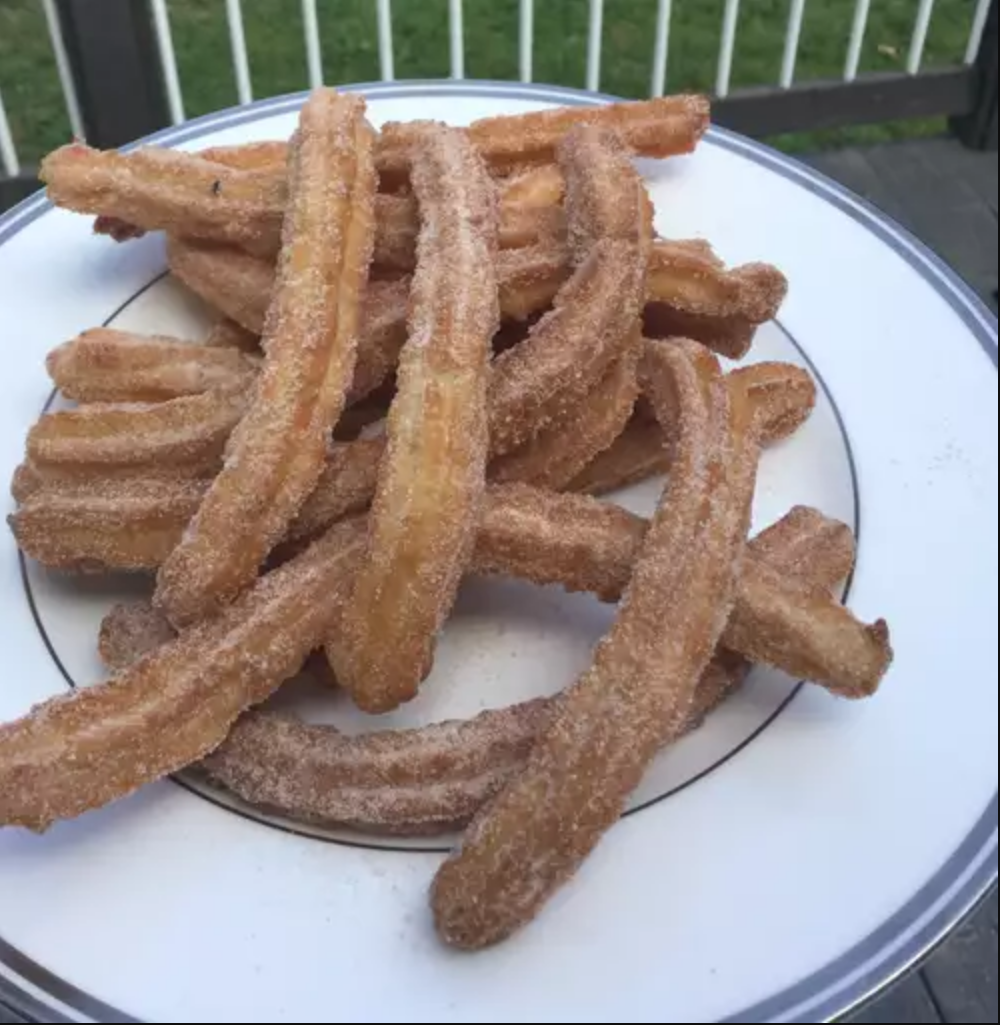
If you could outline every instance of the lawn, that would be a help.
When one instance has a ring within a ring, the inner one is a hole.
[[[0,84],[23,163],[28,164],[67,138],[69,131],[39,0],[0,0]],[[187,115],[194,116],[236,103],[236,95],[223,0],[169,0]],[[303,89],[308,85],[299,0],[243,0],[255,96],[260,97]],[[649,93],[657,0],[606,0],[602,90],[627,97],[641,97]],[[323,61],[330,84],[375,80],[379,77],[375,0],[320,0]],[[588,0],[536,0],[535,80],[573,86],[584,85],[588,26]],[[724,0],[676,0],[668,86],[669,90],[710,90],[714,84]],[[448,0],[394,0],[396,77],[448,77]],[[511,79],[517,76],[518,0],[466,0],[466,75],[471,78]],[[780,70],[789,0],[743,0],[733,87],[775,83]],[[807,7],[799,68],[802,80],[841,74],[856,0],[813,0]],[[870,29],[862,67],[865,72],[903,68],[919,0],[873,0]],[[952,64],[963,59],[976,0],[939,0],[931,28],[926,60],[929,66]],[[925,123],[870,127],[850,133],[849,139],[870,141],[941,130],[941,124]],[[815,147],[843,141],[844,133],[790,137],[778,142],[789,148]]]

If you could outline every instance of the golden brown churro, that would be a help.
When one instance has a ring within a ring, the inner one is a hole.
[[[677,96],[665,98],[584,108],[569,107],[517,115],[486,118],[473,122],[466,130],[470,139],[494,173],[503,174],[556,163],[556,152],[565,135],[575,127],[583,125],[615,130],[622,137],[632,153],[643,156],[664,158],[692,153],[709,127],[710,103],[701,96]],[[419,137],[422,127],[419,122],[405,123],[392,122],[383,126],[379,154],[379,169],[384,183],[390,185],[406,180],[410,148]]]
[[[563,495],[523,485],[490,485],[487,492],[467,573],[517,577],[541,585],[557,585],[568,591],[592,593],[604,601],[617,601],[626,588],[649,522],[619,508],[583,496]],[[10,520],[22,551],[35,552],[62,569],[153,568],[167,556],[199,502],[204,485],[142,480],[96,487],[92,484],[37,492]],[[735,607],[722,639],[727,648],[794,675],[803,675],[841,695],[859,698],[875,691],[891,659],[884,624],[864,625],[825,593],[804,593],[758,570],[755,557],[749,555],[737,587]],[[844,551],[845,539],[828,532],[834,554]],[[801,531],[819,535],[820,529],[806,519]],[[328,645],[334,651],[343,633],[339,627]]]
[[[215,388],[205,392],[163,402],[141,403],[95,403],[43,415],[29,432],[26,445],[27,460],[41,477],[80,479],[97,474],[140,473],[148,470],[191,477],[211,475],[218,470],[227,441],[249,405],[249,389],[239,381],[234,385]]]
[[[676,734],[690,713],[698,682],[720,640],[733,604],[749,520],[759,451],[751,406],[742,390],[731,389],[701,349],[678,345],[659,349],[644,361],[654,408],[670,403],[681,424],[671,476],[643,546],[614,626],[595,651],[593,665],[560,698],[553,720],[533,748],[525,767],[474,820],[457,849],[437,874],[432,890],[432,907],[439,936],[449,945],[470,950],[495,944],[529,923],[558,888],[565,884],[616,821],[656,752]]]
[[[202,393],[215,388],[238,387],[250,384],[260,367],[259,359],[233,348],[199,345],[163,336],[147,336],[105,328],[89,330],[53,350],[46,359],[46,366],[51,378],[64,397],[81,403],[102,402],[154,402]]]
[[[103,806],[200,759],[219,746],[243,711],[266,700],[283,682],[295,674],[339,610],[344,584],[363,553],[363,523],[346,520],[295,560],[268,575],[216,617],[184,632],[180,637],[107,682],[48,700],[17,721],[0,727],[0,826],[18,825],[37,831]]]
[[[668,472],[671,462],[671,451],[663,445],[663,431],[661,425],[634,413],[623,431],[607,449],[597,455],[594,460],[566,485],[566,490],[596,496],[604,495]]]
[[[271,549],[278,542],[314,488],[323,469],[329,434],[341,414],[354,373],[360,308],[372,252],[375,176],[372,158],[373,132],[364,119],[365,103],[360,98],[317,89],[303,107],[290,160],[290,194],[278,278],[262,341],[266,357],[252,404],[229,444],[226,462],[177,548],[160,569],[156,601],[177,626],[215,613],[250,585]]]
[[[193,472],[184,464],[163,468],[153,460],[118,467],[66,466],[60,474],[25,463],[17,469],[12,490],[20,508],[9,520],[26,553],[54,569],[97,564],[106,556],[125,560],[106,564],[109,570],[157,569],[172,546],[180,541],[190,518],[190,503],[203,495],[208,483],[188,484],[178,481],[171,491],[171,478],[190,477]],[[374,495],[385,445],[384,436],[333,445],[317,485],[289,528],[285,539],[296,543],[316,537],[340,518],[367,510]],[[638,410],[619,438],[567,486],[566,490],[601,495],[670,469],[670,448],[663,444],[663,427]],[[762,417],[761,432],[764,443],[782,438],[807,418],[816,393],[802,370],[788,364],[768,363],[734,370],[734,378],[746,386]],[[156,519],[157,543],[143,544],[143,524]],[[150,478],[161,478],[153,491],[145,486]],[[133,491],[129,477],[139,478]]]
[[[370,550],[334,643],[327,646],[333,672],[360,708],[373,713],[387,712],[413,698],[432,663],[436,636],[450,610],[473,545],[484,489],[488,452],[487,393],[493,336],[500,325],[494,262],[497,230],[494,189],[483,164],[463,133],[443,126],[427,126],[412,154],[411,180],[421,217],[417,270],[412,284],[409,335],[399,360],[396,392],[386,421],[386,444],[370,518]]]
[[[234,244],[261,255],[274,255],[278,251],[287,189],[284,178],[231,168],[167,148],[146,147],[127,154],[111,151],[99,151],[76,142],[54,151],[42,161],[39,177],[47,186],[48,196],[55,205],[81,213],[112,215],[117,236],[123,235],[122,221],[143,230],[176,230],[185,234]]]
[[[167,251],[171,272],[193,292],[252,334],[263,334],[274,287],[274,269],[270,263],[231,247],[200,243],[189,239],[168,238]],[[410,282],[408,278],[396,281],[369,281],[365,289],[353,380],[347,401],[353,403],[361,400],[379,387],[394,371],[406,334],[406,319]]]
[[[606,371],[604,377],[587,397],[584,403],[569,417],[541,430],[523,446],[493,461],[489,469],[490,479],[497,482],[517,481],[555,490],[562,490],[622,433],[632,413],[639,391],[637,365],[641,349],[641,340],[636,329],[636,342],[629,351]]]
[[[553,308],[534,325],[525,341],[499,355],[495,362],[490,392],[490,433],[493,456],[504,455],[520,446],[549,424],[565,418],[624,353],[633,339],[644,293],[651,232],[651,210],[645,188],[619,139],[601,128],[583,127],[571,130],[560,146],[560,161],[567,179],[567,209],[570,237],[582,241],[572,255],[577,269],[555,298]],[[599,206],[588,199],[598,189],[606,189],[614,198]]]
[[[21,551],[48,567],[69,571],[154,570],[161,566],[179,542],[188,523],[195,514],[207,489],[208,481],[161,478],[125,477],[119,480],[105,477],[94,480],[34,482],[30,490],[23,483],[18,489],[20,506],[7,520]]]
[[[216,321],[202,343],[206,346],[214,348],[235,348],[253,357],[259,357],[261,353],[259,333],[250,331],[230,318],[223,316]]]
[[[466,827],[470,819],[522,769],[534,743],[549,724],[556,705],[552,700],[536,700],[485,713],[464,722],[446,722],[419,729],[379,732],[350,738],[328,725],[307,725],[289,717],[261,710],[241,718],[223,744],[199,768],[211,780],[249,804],[300,822],[389,834],[433,834]],[[850,530],[810,509],[796,509],[752,541],[747,548],[774,573],[804,573],[802,584],[829,590],[848,576],[855,556]],[[740,685],[748,664],[741,658],[719,651],[697,686],[694,705],[680,733],[695,728]],[[162,642],[162,624],[150,619],[146,606],[117,612],[111,626],[116,654],[139,654]],[[543,515],[526,533],[545,537],[550,524]],[[547,501],[560,502],[559,496],[540,494]],[[485,526],[479,538],[492,532]]]
[[[595,495],[603,495],[667,472],[670,466],[670,449],[663,445],[662,427],[644,408],[640,402],[627,425],[612,443],[566,485],[567,490]],[[790,437],[806,422],[814,410],[817,396],[815,383],[807,372],[791,364],[776,362],[766,362],[737,368],[732,376],[747,388],[761,416],[761,436],[763,444],[771,444]],[[671,344],[647,341],[646,345]]]

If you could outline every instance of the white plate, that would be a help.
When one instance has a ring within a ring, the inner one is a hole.
[[[498,949],[468,957],[444,952],[430,926],[425,893],[442,856],[437,844],[381,846],[347,835],[312,835],[290,823],[268,822],[182,780],[164,782],[129,800],[40,836],[0,832],[0,995],[13,1006],[44,1021],[387,1022],[818,1022],[834,1018],[906,970],[975,905],[997,877],[997,321],[943,263],[862,201],[790,159],[716,129],[695,157],[643,165],[664,235],[708,237],[731,264],[760,259],[780,265],[793,285],[779,323],[762,330],[753,358],[787,358],[810,366],[823,386],[818,413],[800,435],[767,454],[755,510],[758,527],[803,501],[847,522],[859,532],[859,562],[846,599],[862,618],[887,617],[898,657],[877,699],[851,705],[777,675],[756,672],[748,689],[653,767],[629,814],[531,927]],[[0,220],[0,310],[6,364],[0,385],[0,477],[8,479],[22,456],[25,433],[51,396],[43,356],[54,345],[100,322],[198,337],[205,312],[163,276],[162,244],[154,238],[121,247],[91,234],[89,219],[55,210],[37,197]],[[390,721],[411,725],[561,688],[584,663],[611,613],[593,600],[494,580],[466,584],[424,696]],[[111,602],[143,590],[134,580],[82,585],[23,565],[9,536],[0,549],[0,626],[5,654],[0,719],[14,718],[42,699],[101,678],[95,648],[96,625]],[[424,83],[368,87],[372,120],[437,118],[457,124],[494,114],[603,101],[591,94],[502,84]],[[301,95],[222,113],[161,134],[154,141],[186,148],[288,136]],[[293,684],[280,700],[351,727],[371,728],[332,700]],[[651,511],[657,488],[646,484],[619,497],[632,508]]]

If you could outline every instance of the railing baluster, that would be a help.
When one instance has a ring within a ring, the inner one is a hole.
[[[651,88],[651,96],[658,97],[665,95],[667,84],[667,77],[673,5],[672,0],[659,0],[655,47]]]
[[[246,43],[241,0],[227,0],[227,16],[230,34],[232,57],[236,79],[237,93],[240,104],[249,104],[253,98],[248,54]]]
[[[383,81],[393,81],[395,76],[391,0],[377,0],[377,17],[378,27],[381,77]]]
[[[716,88],[716,93],[721,99],[729,95],[731,86],[733,62],[740,11],[740,0],[726,0],[721,46]]]
[[[804,19],[806,0],[792,0],[790,15],[787,28],[786,39],[781,76],[781,88],[789,89],[794,85]]]
[[[59,18],[55,6],[54,0],[42,0],[42,5],[47,24],[71,129],[75,138],[82,140],[85,134],[82,116]]]
[[[845,67],[844,78],[846,82],[853,82],[858,78],[869,23],[871,7],[871,0],[858,0],[852,30]]]
[[[451,78],[459,80],[464,79],[465,75],[464,48],[464,5],[463,0],[450,0],[450,19]]]
[[[915,75],[920,72],[923,62],[931,21],[936,4],[936,0],[921,0],[918,12],[908,60],[907,70],[910,75]]]
[[[972,26],[968,47],[965,58],[965,64],[970,65],[975,64],[979,55],[990,10],[991,0],[979,0]]]
[[[520,7],[519,54],[520,80],[525,83],[531,83],[533,76],[534,20],[534,0],[521,0]]]
[[[590,16],[586,88],[591,91],[596,91],[600,90],[601,72],[601,62],[603,42],[603,28],[604,0],[590,0]]]
[[[167,100],[172,122],[177,126],[186,120],[177,62],[173,42],[166,0],[152,0],[151,4],[155,31],[163,74]]]
[[[16,177],[20,172],[20,165],[4,103],[2,93],[0,93],[0,165],[8,177]]]
[[[302,0],[303,18],[306,50],[310,87],[315,88],[322,86],[324,77],[317,4],[317,0]]]

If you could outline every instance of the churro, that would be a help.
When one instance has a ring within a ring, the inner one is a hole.
[[[327,648],[334,674],[360,708],[373,713],[386,712],[413,698],[431,665],[437,635],[451,607],[472,548],[485,485],[489,443],[486,401],[493,336],[500,325],[494,262],[497,230],[494,188],[483,164],[462,132],[443,126],[427,127],[412,156],[411,181],[421,214],[417,269],[412,284],[408,337],[397,367],[397,390],[386,420],[386,445],[371,511],[369,556],[353,588],[351,602],[337,629],[336,643]]]
[[[46,367],[54,383],[65,398],[82,403],[132,403],[155,402],[201,393],[217,388],[236,390],[252,381],[259,368],[259,360],[235,348],[225,348],[218,344],[206,346],[158,335],[147,336],[106,328],[88,330],[53,350],[46,359]]]
[[[191,516],[185,514],[193,495],[203,496],[207,481],[197,485],[177,482],[176,491],[170,491],[170,477],[192,477],[192,471],[182,463],[172,470],[148,461],[116,469],[115,477],[108,477],[108,467],[67,467],[61,476],[24,462],[16,471],[11,490],[20,507],[10,520],[27,554],[53,569],[72,568],[78,564],[95,565],[108,553],[125,561],[107,563],[107,570],[155,570],[161,565],[164,546],[179,542]],[[333,444],[316,486],[289,527],[285,539],[296,545],[321,533],[340,518],[366,511],[376,490],[380,463],[385,451],[385,438],[378,436]],[[569,491],[601,495],[669,470],[671,458],[660,424],[643,412],[641,401],[622,434],[565,487]],[[806,419],[813,406],[815,390],[804,371],[783,363],[767,363],[734,370],[734,379],[741,382],[759,408],[763,443],[783,438]],[[156,516],[161,540],[151,547],[141,543],[142,523],[139,512],[144,517]],[[151,477],[162,477],[154,493],[141,487]],[[136,538],[115,544],[115,536],[131,531]],[[139,477],[137,492],[131,492],[129,477]],[[153,496],[162,504],[162,512],[154,513]],[[80,529],[74,528],[74,516],[80,520]],[[74,481],[88,486],[73,488]],[[103,520],[100,531],[93,528]]]
[[[167,244],[168,262],[172,272],[184,285],[214,308],[253,335],[263,334],[275,284],[273,265],[235,248],[170,237]],[[364,292],[353,380],[347,398],[348,404],[360,401],[380,386],[393,372],[406,337],[406,316],[410,285],[409,278],[395,281],[369,281]]]
[[[640,401],[631,418],[620,434],[565,486],[567,490],[594,495],[603,495],[668,472],[671,460],[669,448],[664,446],[662,427]],[[792,364],[769,361],[737,368],[732,377],[746,388],[760,411],[762,444],[768,445],[789,438],[807,421],[814,410],[817,398],[817,387],[808,372]],[[671,343],[646,341],[654,345]]]
[[[303,106],[290,160],[289,197],[278,276],[262,339],[265,361],[252,403],[229,444],[226,461],[180,543],[160,569],[156,601],[177,626],[216,613],[252,583],[269,552],[280,539],[315,486],[323,468],[329,436],[342,411],[354,374],[360,309],[373,246],[375,174],[372,158],[373,131],[364,119],[365,103],[359,98],[319,88]]]
[[[338,611],[344,595],[343,583],[362,557],[365,531],[361,522],[345,520],[295,560],[265,576],[216,617],[194,627],[107,682],[49,699],[15,722],[0,726],[0,826],[16,825],[39,831],[113,802],[206,756],[223,741],[236,720],[245,710],[266,700],[282,683],[296,673]]]
[[[577,126],[592,126],[617,131],[634,155],[663,158],[688,154],[694,151],[709,127],[710,102],[699,96],[675,96],[643,101],[627,102],[591,107],[568,107],[525,114],[485,118],[474,122],[466,129],[470,140],[496,175],[508,174],[555,163],[558,146],[569,132]],[[410,149],[420,137],[424,125],[420,122],[390,122],[382,127],[379,154],[379,169],[384,183],[390,187],[407,179]]]
[[[490,434],[493,456],[505,455],[528,441],[543,428],[568,416],[616,360],[623,356],[634,333],[641,309],[651,237],[651,209],[645,188],[619,139],[604,129],[582,126],[570,131],[558,152],[567,180],[568,230],[571,238],[586,240],[573,254],[576,269],[570,279],[559,291],[550,310],[533,326],[526,340],[496,358],[490,391]],[[588,198],[602,189],[611,198],[598,205]]]
[[[29,432],[26,444],[27,459],[38,474],[49,479],[69,478],[78,480],[98,474],[133,474],[148,471],[193,477],[210,476],[219,469],[228,439],[249,405],[249,388],[237,379],[235,384],[162,402],[115,403],[95,402],[75,408],[44,414]]]
[[[118,479],[105,477],[94,480],[62,481],[23,481],[18,489],[20,506],[7,520],[20,550],[43,565],[65,571],[152,571],[161,566],[177,545],[204,497],[208,481],[172,479],[168,477],[125,477]]]
[[[489,476],[492,481],[518,481],[554,490],[562,490],[618,438],[628,422],[639,394],[637,365],[641,349],[641,340],[636,330],[635,342],[627,353],[607,370],[603,378],[570,417],[540,430],[526,444],[490,463]]]
[[[93,230],[118,242],[132,241],[156,230],[207,242],[240,244],[245,250],[266,258],[278,255],[281,217],[287,196],[285,165],[255,166],[221,162],[213,167],[212,158],[225,155],[215,150],[197,155],[152,148],[131,155],[108,154],[76,145],[71,152],[59,152],[48,157],[45,172],[51,198],[59,205],[82,213],[97,213]],[[558,168],[542,166],[516,178],[509,189],[502,184],[499,206],[499,245],[515,249],[561,233],[563,222],[561,204],[563,186]],[[379,269],[413,272],[419,221],[413,194],[377,194],[375,201],[376,231],[372,263]],[[225,212],[232,210],[231,192],[238,196],[244,226],[238,231],[227,225],[225,232],[216,227],[219,206]],[[255,182],[261,201],[259,209],[253,209],[251,182]],[[127,208],[139,221],[134,224],[119,213]],[[184,214],[184,190],[188,190],[190,217]],[[169,187],[164,181],[164,167],[170,165]]]
[[[75,212],[111,216],[101,229],[122,237],[135,230],[175,230],[191,236],[233,243],[262,256],[278,253],[287,187],[282,177],[233,168],[167,148],[145,147],[126,154],[115,151],[100,151],[76,142],[55,150],[43,159],[38,176],[46,185],[49,199],[56,205]]]
[[[250,331],[230,318],[223,316],[215,321],[203,342],[206,347],[234,348],[255,357],[259,357],[261,353],[259,332]]]
[[[488,487],[467,571],[481,576],[499,575],[594,595],[605,602],[616,602],[625,590],[649,525],[647,520],[595,499],[514,484]],[[204,484],[140,480],[41,490],[27,500],[10,521],[20,547],[63,570],[154,569],[171,551],[200,500]],[[828,594],[805,592],[759,570],[754,548],[748,555],[736,590],[735,606],[722,640],[727,648],[789,673],[804,676],[838,694],[857,698],[875,692],[891,659],[884,623],[863,624]],[[790,531],[818,537],[823,527],[802,510],[795,510]],[[827,563],[850,548],[842,526],[825,529],[831,551]],[[344,633],[339,627],[327,646],[334,651]],[[808,567],[799,567],[798,576],[808,577]],[[295,551],[309,542],[302,536]]]
[[[423,728],[347,736],[330,725],[307,725],[294,718],[262,710],[241,718],[223,744],[197,768],[210,780],[249,804],[298,822],[330,827],[347,827],[378,834],[428,835],[463,828],[523,767],[531,749],[551,720],[556,702],[539,699],[483,713],[467,721],[442,723]],[[752,541],[747,548],[773,572],[801,574],[802,584],[829,590],[848,576],[854,557],[853,539],[848,528],[809,509],[795,509]],[[739,687],[749,667],[745,659],[720,649],[699,682],[692,708],[678,735],[699,727],[709,714]],[[132,610],[122,609],[109,616],[115,656],[134,657],[162,643],[163,626],[141,605]],[[546,536],[550,525],[543,517],[533,525],[535,536]],[[545,500],[560,502],[559,496],[544,496]],[[492,532],[484,526],[479,538]]]
[[[718,366],[703,351],[680,345],[661,348],[643,361],[656,413],[666,403],[681,424],[670,478],[647,535],[613,627],[597,647],[592,666],[560,697],[554,718],[533,748],[524,768],[475,819],[433,882],[431,901],[438,934],[449,945],[470,950],[496,944],[529,923],[558,889],[567,883],[616,820],[658,750],[681,730],[694,702],[698,682],[720,640],[733,605],[748,526],[759,451],[751,407],[743,391],[728,387]]]

